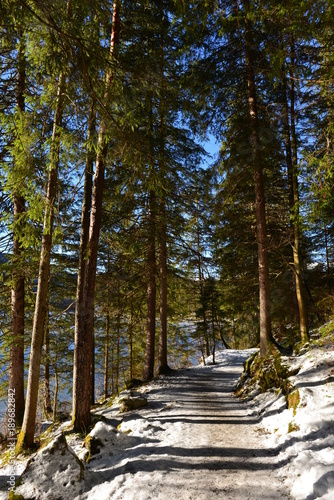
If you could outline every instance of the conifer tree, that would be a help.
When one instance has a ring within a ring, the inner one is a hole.
[[[97,152],[93,185],[89,230],[89,235],[87,243],[87,256],[84,271],[82,300],[77,302],[77,319],[75,333],[74,369],[73,376],[73,425],[75,430],[85,431],[90,423],[90,408],[93,397],[92,395],[93,389],[92,385],[93,371],[94,344],[93,340],[94,330],[94,299],[98,248],[101,219],[105,169],[107,150],[108,117],[102,112],[97,143]],[[104,97],[105,105],[108,105],[111,95],[114,76],[114,69],[120,33],[120,12],[121,4],[120,0],[116,0],[113,5],[113,18],[110,45],[110,59],[106,74],[105,93]]]
[[[15,395],[15,409],[16,427],[20,428],[22,424],[24,411],[24,327],[25,305],[25,287],[24,266],[22,260],[22,241],[23,221],[25,210],[24,187],[24,179],[16,179],[16,187],[13,193],[13,198],[14,210],[13,215],[14,219],[13,254],[13,270],[11,300],[11,330],[12,340],[10,348],[9,373],[9,389],[13,391]],[[22,27],[22,19],[20,19],[16,27],[18,35],[17,75],[16,94],[16,105],[19,121],[24,124],[25,100],[26,83],[25,80],[26,66],[25,53],[25,34]],[[13,170],[20,171],[20,166],[14,164]],[[19,154],[13,162],[20,162]],[[17,144],[21,139],[16,137]],[[22,10],[19,10],[19,17]]]

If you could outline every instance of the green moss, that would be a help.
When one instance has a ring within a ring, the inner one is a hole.
[[[299,370],[290,370],[288,366],[283,362],[280,353],[273,346],[270,353],[266,357],[261,358],[259,353],[256,353],[249,358],[244,364],[244,370],[245,370],[237,387],[237,395],[242,395],[244,391],[243,387],[246,381],[248,381],[247,387],[249,388],[253,386],[257,383],[259,384],[261,392],[265,392],[270,389],[275,388],[282,391],[282,393],[286,396],[292,391],[292,385],[289,379],[289,377],[296,374]]]
[[[256,360],[258,361],[259,356],[257,352],[254,352],[244,363],[244,371],[249,377],[251,374],[251,368],[254,361]],[[256,365],[256,361],[253,366]]]
[[[86,459],[86,462],[89,462],[92,456],[97,454],[100,452],[100,448],[104,446],[102,442],[99,439],[89,435],[88,434],[84,440],[84,444],[89,453]]]
[[[288,409],[293,408],[293,414],[295,417],[297,408],[300,402],[300,394],[298,389],[296,389],[296,390],[290,393],[287,398],[288,402]]]
[[[9,493],[8,500],[24,500],[24,497],[21,495],[16,495],[14,491],[10,491]]]
[[[295,431],[299,431],[300,429],[300,427],[296,424],[292,422],[289,422],[288,427],[288,433],[294,432]]]
[[[8,451],[3,452],[1,456],[1,465],[4,466],[2,465],[7,465],[10,459],[10,450],[6,450]]]
[[[16,442],[15,452],[16,456],[20,454],[21,453],[26,453],[28,450],[25,444],[25,440],[26,436],[24,432],[21,430],[18,436],[17,443]]]

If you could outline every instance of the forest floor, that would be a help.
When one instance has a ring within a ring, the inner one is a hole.
[[[322,450],[323,465],[315,473],[307,438],[302,435],[303,430],[296,424],[292,433],[280,428],[295,418],[292,410],[288,410],[282,396],[273,391],[258,395],[247,402],[234,396],[233,392],[243,366],[251,351],[227,351],[217,354],[217,364],[195,367],[177,372],[170,377],[160,377],[140,390],[148,399],[148,406],[131,412],[119,414],[119,401],[110,406],[105,405],[94,411],[100,419],[91,433],[100,445],[82,470],[73,459],[73,451],[80,459],[88,454],[81,437],[69,433],[66,437],[69,449],[61,450],[61,443],[55,447],[52,443],[37,453],[21,478],[21,484],[15,490],[25,498],[95,500],[169,500],[254,499],[297,498],[302,499],[333,498],[333,421],[319,421],[318,430],[313,428],[311,441],[314,454]],[[313,480],[300,485],[291,496],[293,486],[304,473]],[[324,384],[332,381],[319,368],[316,372],[317,381],[325,375]],[[333,352],[330,350],[325,369],[332,370]],[[299,453],[306,455],[301,463],[296,465]],[[316,421],[320,419],[318,410],[315,414]],[[313,374],[308,365],[305,372]],[[5,477],[7,471],[3,469],[0,473]],[[66,422],[61,429],[66,431]],[[308,463],[313,472],[307,470]],[[311,403],[305,400],[304,406]]]

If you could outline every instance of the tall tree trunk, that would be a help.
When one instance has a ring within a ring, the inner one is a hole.
[[[299,208],[299,196],[298,173],[297,139],[295,121],[295,94],[294,71],[294,51],[295,53],[294,41],[292,41],[291,48],[291,87],[290,106],[291,128],[292,163],[292,174],[293,206],[293,210],[292,214],[294,233],[293,256],[295,276],[296,291],[299,313],[299,320],[300,334],[302,342],[306,343],[309,337],[308,330],[308,312],[305,288],[303,281],[301,250],[300,219]]]
[[[133,378],[133,307],[132,300],[131,298],[130,314],[130,318],[129,337],[129,379],[132,380]]]
[[[86,432],[91,422],[90,410],[93,388],[93,368],[94,304],[95,288],[99,235],[100,231],[102,211],[105,165],[108,147],[106,140],[108,125],[107,116],[102,116],[99,132],[92,197],[87,252],[84,277],[83,294],[76,306],[78,310],[75,328],[75,339],[73,385],[73,430]],[[110,48],[110,60],[115,60],[117,46],[119,42],[120,24],[120,0],[115,0],[113,7],[113,21]],[[107,103],[110,97],[113,72],[109,67],[106,77],[106,89],[104,98]]]
[[[215,360],[216,342],[215,328],[214,313],[214,297],[212,293],[211,300],[211,313],[212,319],[211,317],[212,336],[212,354],[213,364],[215,364]]]
[[[159,259],[160,289],[160,315],[159,338],[158,374],[166,374],[169,370],[167,359],[167,232],[166,203],[165,194],[162,187],[162,192],[160,202],[160,229],[159,234],[160,238]],[[160,123],[159,126],[160,137],[159,142],[159,157],[158,162],[160,179],[163,184],[165,181],[165,150],[166,124],[165,99],[160,99],[159,112]],[[161,95],[165,96],[165,37],[166,33],[165,16],[165,6],[163,1],[160,1],[160,49],[159,53],[160,67],[160,77]]]
[[[107,294],[106,317],[106,334],[104,348],[104,397],[106,400],[108,396],[109,378],[109,354],[110,332],[110,285],[109,281],[110,265],[110,251],[108,247],[107,262],[107,273],[108,277],[107,290]]]
[[[17,444],[17,450],[20,451],[25,447],[31,448],[34,443],[34,435],[37,406],[41,356],[44,333],[44,327],[48,302],[48,289],[50,269],[50,258],[51,254],[55,199],[56,195],[58,174],[60,143],[60,129],[62,122],[65,81],[65,76],[62,72],[59,77],[58,85],[56,106],[54,118],[49,172],[44,219],[42,242],[35,309],[34,315],[30,357],[26,404],[22,429],[19,436]]]
[[[297,172],[297,154],[294,111],[294,99],[293,82],[291,92],[291,132],[289,122],[289,108],[287,94],[286,76],[283,73],[282,82],[282,87],[284,114],[283,119],[285,138],[286,157],[288,173],[289,196],[290,219],[293,242],[292,246],[293,252],[295,287],[299,318],[300,334],[303,341],[307,341],[308,333],[307,306],[305,292],[302,280],[302,276],[301,272],[302,268],[300,254],[299,207],[298,181]]]
[[[202,271],[201,254],[200,236],[199,215],[199,208],[197,203],[198,210],[197,208],[197,235],[196,233],[197,240],[197,244],[198,266],[198,276],[200,287],[200,300],[202,300],[204,296],[204,288],[203,284],[204,276]],[[206,309],[203,305],[203,338],[205,345],[205,356],[203,355],[203,361],[205,365],[205,357],[210,357],[210,346],[209,341],[208,328],[206,316]]]
[[[117,395],[119,391],[119,386],[120,364],[120,325],[121,315],[120,288],[120,284],[118,280],[118,296],[117,315],[116,332],[117,336],[116,349],[116,375],[115,388]]]
[[[328,232],[326,223],[324,223],[324,230],[325,244],[326,262],[326,270],[327,280],[329,284],[330,270],[329,256],[328,237]]]
[[[252,23],[250,16],[249,0],[244,0],[245,24],[245,42],[246,66],[248,89],[248,101],[251,125],[252,147],[252,157],[254,172],[256,207],[257,237],[258,249],[259,285],[260,315],[260,350],[261,356],[265,356],[268,351],[268,345],[272,338],[271,333],[271,315],[270,292],[268,252],[264,187],[263,169],[260,148],[256,85],[253,54]]]
[[[108,295],[108,301],[106,313],[106,334],[104,348],[104,398],[107,399],[109,394],[108,395],[109,377],[109,347],[110,325],[110,320],[109,299],[109,292]]]
[[[43,404],[44,414],[47,419],[52,410],[51,404],[50,387],[50,340],[49,323],[48,312],[47,310],[46,318],[44,336],[44,349],[45,353],[44,374],[44,402]]]
[[[164,374],[168,372],[167,353],[167,232],[166,213],[165,200],[163,199],[160,204],[160,251],[159,260],[160,282],[160,319],[159,342],[159,366],[158,370],[159,374]]]
[[[96,118],[96,114],[93,100],[91,100],[89,111],[87,139],[87,146],[83,197],[81,219],[81,230],[79,254],[78,276],[77,283],[75,321],[75,330],[77,331],[79,327],[84,321],[86,311],[84,297],[85,293],[86,273],[88,254],[89,230],[90,226],[90,216],[92,201],[93,179],[93,175],[95,155],[91,142],[95,134]],[[93,395],[93,381],[92,379],[94,375],[93,370],[91,370],[91,392]]]
[[[22,251],[20,239],[20,235],[22,224],[22,217],[25,212],[25,200],[19,191],[15,191],[13,196],[14,198],[14,214],[13,259],[13,268],[11,298],[11,340],[9,358],[9,388],[15,399],[15,420],[16,430],[22,426],[24,411],[24,325],[25,303],[25,290],[24,267],[21,261],[22,255]],[[24,113],[25,109],[25,99],[24,95],[25,87],[25,72],[26,68],[24,35],[19,29],[18,71],[16,97],[16,105],[19,113]]]
[[[155,342],[155,337],[156,327],[155,323],[156,303],[156,263],[155,240],[156,227],[155,214],[155,207],[156,199],[154,191],[151,189],[149,193],[148,226],[148,243],[147,258],[148,274],[147,297],[147,332],[146,343],[145,360],[143,376],[143,381],[148,381],[153,378],[154,374]]]

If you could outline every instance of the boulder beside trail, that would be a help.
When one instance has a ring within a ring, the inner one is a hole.
[[[129,396],[121,399],[120,410],[121,413],[127,412],[143,407],[147,406],[148,402],[146,397],[142,396],[135,396],[131,397]]]
[[[64,434],[60,432],[48,445],[37,452],[28,462],[26,468],[16,483],[15,494],[17,496],[21,495],[26,500],[38,499],[43,500],[59,500],[65,498],[74,498],[83,493],[84,487],[84,466],[68,445]]]

